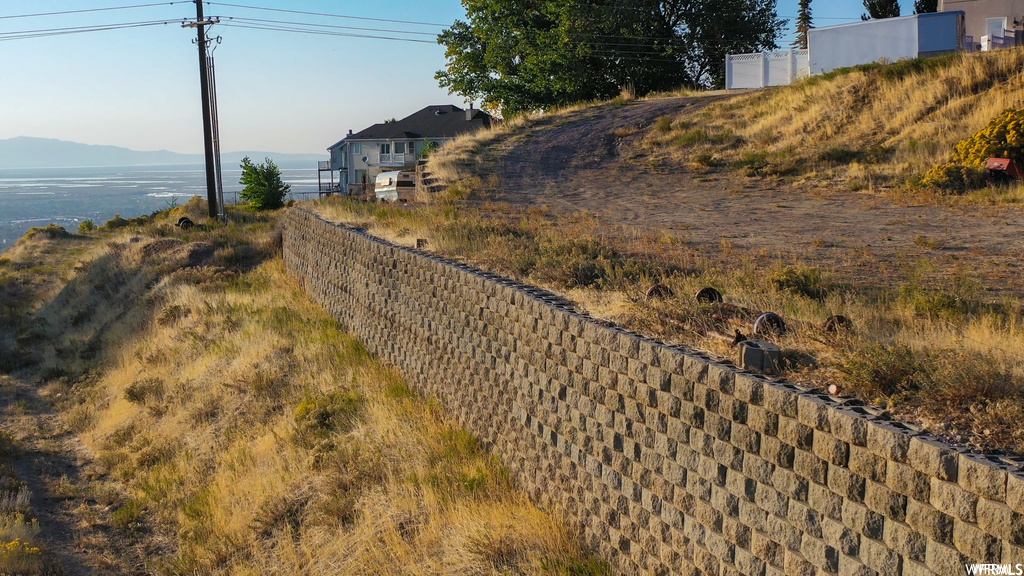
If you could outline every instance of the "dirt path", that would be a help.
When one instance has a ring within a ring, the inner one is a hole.
[[[59,566],[57,573],[69,576],[87,576],[95,574],[146,574],[143,548],[135,534],[118,533],[109,523],[110,513],[117,507],[112,503],[121,496],[105,491],[101,475],[97,475],[85,448],[76,436],[68,431],[55,411],[48,393],[40,396],[38,386],[13,377],[0,377],[0,412],[3,416],[1,426],[17,440],[19,453],[6,461],[19,479],[26,483],[31,492],[29,515],[38,520],[42,541],[46,543],[48,561]]]
[[[903,277],[922,260],[931,262],[939,273],[971,274],[992,294],[1023,294],[1024,220],[1018,207],[961,207],[901,204],[878,194],[792,183],[776,178],[749,177],[727,166],[697,173],[671,161],[653,161],[635,145],[659,117],[697,111],[727,96],[698,97],[633,102],[624,106],[589,109],[561,123],[537,128],[497,148],[495,167],[501,182],[491,199],[518,205],[547,205],[556,212],[588,211],[610,225],[673,232],[698,249],[725,260],[738,253],[785,262],[798,262],[824,267],[846,281],[890,282]]]

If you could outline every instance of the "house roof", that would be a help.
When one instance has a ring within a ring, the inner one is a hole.
[[[468,111],[453,105],[432,105],[424,108],[407,117],[392,123],[378,123],[346,137],[328,148],[333,149],[347,140],[375,140],[437,138],[449,138],[490,126],[492,121],[491,116],[482,110],[472,109]],[[467,112],[471,114],[467,120]]]

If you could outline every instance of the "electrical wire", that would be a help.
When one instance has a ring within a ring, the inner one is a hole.
[[[362,34],[358,34],[301,28],[271,24],[247,24],[221,20],[220,25],[234,28],[316,35],[349,37],[423,43],[437,45],[437,41]],[[657,62],[680,62],[677,60],[648,58],[652,54],[651,50],[661,50],[670,46],[655,46],[651,44],[605,43],[587,43],[581,42],[578,44],[598,48],[594,50],[590,50],[588,56],[624,58],[630,56],[637,56],[629,59]],[[722,43],[727,43],[717,37],[713,42]],[[616,46],[621,46],[627,49],[613,48]],[[638,50],[630,50],[627,48],[634,48]],[[639,50],[644,47],[648,50]],[[661,56],[666,55],[654,53]]]
[[[392,33],[396,33],[416,35],[431,36],[436,37],[438,33],[432,32],[424,32],[390,29],[386,29],[346,26],[299,22],[281,21],[249,18],[230,16],[218,16],[222,24],[226,21],[236,21],[240,22],[265,24],[269,23],[322,28],[339,29]]]
[[[434,36],[434,33],[408,30],[354,27],[315,23],[249,18],[242,16],[220,16],[222,25],[235,28],[321,35],[435,44],[436,41],[380,35],[336,32],[332,30],[351,30],[392,34],[427,36]],[[667,44],[659,47],[658,41],[669,43],[679,38],[588,34],[580,33],[577,37],[584,38],[620,39],[626,42],[596,41],[589,42],[577,41],[591,48],[590,55],[620,58],[631,56],[650,56],[650,50],[661,51],[671,46]],[[0,39],[11,40],[119,29],[168,23],[160,21],[149,23],[128,23],[75,28],[53,29],[0,33]],[[351,16],[338,14],[270,8],[238,4],[207,2],[207,4],[236,8],[318,16],[441,27],[445,25],[433,23]],[[188,0],[157,3],[0,17],[7,18],[42,16],[140,8],[180,4],[193,4]],[[720,37],[696,37],[691,34],[687,38],[705,42],[723,44],[727,42]],[[629,49],[644,50],[639,52]]]
[[[106,11],[121,10],[161,6],[169,6],[179,4],[195,4],[190,0],[176,1],[113,7],[73,10],[54,12],[30,14],[0,16],[0,20],[8,19],[63,15]]]
[[[163,25],[179,22],[175,20],[163,20],[157,21],[130,22],[113,24],[88,26],[16,31],[6,32],[0,33],[0,41],[6,41],[55,36],[102,31],[136,28]]]
[[[228,27],[257,30],[316,35],[321,35],[351,37],[435,44],[435,41],[367,35],[354,34],[338,32],[299,29],[280,26],[263,26],[240,24],[222,21],[220,25]],[[606,49],[591,51],[582,57],[595,57],[616,60],[673,63],[683,63],[677,59],[652,57],[652,51],[614,51]],[[665,56],[656,53],[654,55]]]
[[[214,2],[206,2],[207,5],[249,9],[285,13],[320,16],[338,18],[372,21],[418,25],[440,27],[447,27],[447,24],[443,24],[389,19],[364,17],[327,13],[312,12],[245,5]]]
[[[323,30],[313,30],[297,28],[291,28],[280,26],[265,26],[241,24],[221,21],[219,25],[227,27],[256,30],[272,31],[331,36],[398,41],[421,43],[436,45],[436,41],[406,38],[348,33]]]
[[[320,35],[332,35],[391,40],[412,41],[412,39],[360,34],[332,34],[316,28],[344,29],[428,36],[437,36],[433,33],[404,30],[338,26],[318,23],[249,18],[234,16],[218,16],[221,25],[260,30],[318,33]],[[678,41],[679,37],[651,37],[585,34],[581,33],[575,36],[586,38],[620,39],[626,42],[572,40],[572,42],[612,50],[617,47],[650,50],[661,50]],[[702,40],[706,43],[729,43],[720,36],[699,36],[691,34],[685,37],[689,40]],[[734,30],[743,30],[747,27],[730,27]],[[657,41],[665,41],[664,45],[658,45]],[[653,41],[643,42],[644,38]],[[535,37],[539,32],[532,32]],[[571,41],[566,38],[563,43]]]

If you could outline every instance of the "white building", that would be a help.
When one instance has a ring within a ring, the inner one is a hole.
[[[898,60],[934,56],[964,49],[964,14],[958,10],[880,19],[871,19],[866,21],[812,29],[808,30],[808,45],[811,74],[822,74],[836,69],[881,61],[894,62]]]
[[[376,175],[383,171],[409,169],[413,168],[428,142],[433,142],[439,146],[462,134],[491,126],[492,118],[486,112],[471,107],[467,111],[452,104],[427,107],[401,120],[376,124],[356,133],[349,131],[348,135],[328,148],[330,155],[329,170],[338,171],[340,190],[350,192],[363,189],[363,183],[371,187]]]

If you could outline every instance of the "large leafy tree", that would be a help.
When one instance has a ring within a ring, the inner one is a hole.
[[[863,0],[863,4],[868,13],[861,16],[862,20],[888,18],[900,16],[900,6],[898,0]]]
[[[926,13],[933,13],[938,11],[938,0],[915,0],[914,5],[915,13],[919,14]]]
[[[240,182],[245,187],[240,194],[240,198],[256,210],[268,210],[280,208],[284,205],[284,199],[290,190],[290,185],[284,183],[279,169],[268,157],[263,164],[254,164],[249,157],[244,157],[240,166],[242,170]]]
[[[796,20],[796,28],[797,36],[792,45],[793,48],[803,49],[807,49],[808,45],[808,30],[813,27],[810,4],[812,0],[799,0],[799,11]]]
[[[455,93],[479,100],[507,115],[616,94],[625,87],[639,94],[685,86],[700,87],[723,84],[725,54],[774,48],[785,23],[776,16],[776,0],[463,0],[468,20],[456,22],[439,36],[439,43],[446,47],[447,66],[436,75],[440,85]]]

